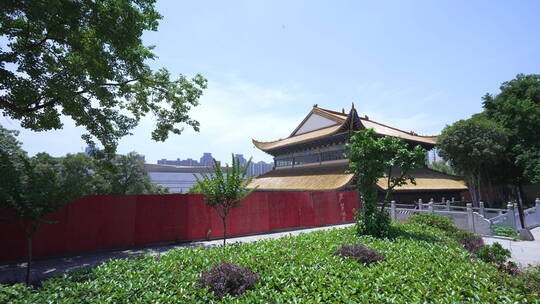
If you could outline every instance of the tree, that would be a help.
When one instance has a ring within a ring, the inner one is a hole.
[[[39,153],[29,159],[27,153],[21,148],[21,144],[16,137],[18,132],[6,129],[0,126],[0,209],[7,209],[12,211],[12,216],[0,220],[16,220],[23,230],[27,241],[27,256],[26,283],[29,283],[32,260],[32,243],[34,235],[39,229],[42,223],[55,223],[46,219],[47,215],[57,211],[66,204],[85,195],[96,194],[108,194],[115,193],[123,194],[166,193],[165,189],[151,183],[149,178],[144,168],[144,164],[137,154],[133,152],[125,156],[119,155],[112,161],[93,159],[81,153],[77,154],[70,154],[60,158],[54,158],[45,153]]]
[[[119,138],[129,134],[141,118],[151,112],[155,117],[156,127],[152,134],[152,140],[165,141],[170,133],[179,134],[184,130],[178,124],[186,124],[198,131],[199,123],[188,116],[188,111],[197,104],[207,81],[200,74],[189,80],[183,74],[174,80],[166,69],[152,70],[147,62],[156,58],[151,46],[144,46],[141,38],[144,31],[156,31],[161,16],[155,9],[155,0],[109,0],[103,1],[81,0],[24,1],[18,0],[5,0],[0,2],[0,36],[6,41],[0,50],[0,109],[7,116],[21,121],[23,127],[38,131],[62,128],[61,115],[69,116],[79,126],[84,126],[88,132],[82,137],[92,146],[96,137],[110,153],[115,150]]]
[[[475,117],[470,119],[457,121],[451,125],[444,128],[438,139],[437,145],[439,153],[444,160],[449,162],[459,173],[465,177],[474,204],[477,205],[480,198],[480,187],[482,180],[495,164],[503,161],[508,139],[503,129],[491,121],[479,117]]]
[[[518,209],[523,229],[525,227],[523,210],[522,185],[527,182],[540,183],[540,84],[540,74],[518,74],[515,79],[503,83],[500,87],[500,93],[495,96],[488,94],[484,95],[483,100],[484,111],[486,116],[504,128],[508,135],[508,147],[506,151],[506,169],[503,173],[507,181],[515,186],[518,202]]]
[[[209,168],[207,173],[201,173],[201,177],[194,175],[197,181],[197,188],[203,193],[205,198],[204,202],[215,210],[222,221],[224,230],[223,239],[223,246],[226,245],[227,230],[226,219],[231,209],[236,208],[242,200],[256,190],[257,188],[247,189],[253,178],[245,178],[247,171],[251,162],[251,157],[245,166],[242,166],[239,159],[235,158],[233,154],[232,159],[232,168],[227,164],[224,172],[220,164],[215,160],[212,168]]]
[[[452,167],[448,165],[447,164],[444,160],[439,160],[441,161],[436,161],[429,164],[429,168],[433,169],[446,174],[455,175],[456,173]]]
[[[7,152],[11,155],[15,156],[22,157],[26,156],[26,152],[22,148],[22,143],[17,140],[16,136],[18,136],[19,132],[15,130],[11,130],[7,129],[0,125],[0,150]]]
[[[53,223],[45,219],[47,215],[60,209],[63,205],[80,197],[81,193],[75,188],[71,188],[69,182],[64,175],[60,174],[59,161],[44,153],[40,153],[29,159],[23,156],[17,155],[4,150],[0,150],[0,207],[14,211],[13,219],[17,219],[25,234],[27,242],[27,256],[26,283],[29,283],[32,260],[32,241],[34,235],[42,223]]]
[[[189,188],[188,194],[203,194],[201,187],[199,183],[194,184],[190,189]]]
[[[412,171],[423,166],[426,152],[422,147],[416,146],[410,149],[407,143],[401,139],[393,137],[383,137],[377,138],[374,129],[366,129],[354,133],[346,147],[348,149],[349,167],[350,172],[354,173],[358,190],[362,199],[362,206],[361,211],[357,213],[357,229],[360,234],[367,234],[382,238],[388,234],[390,219],[384,209],[386,203],[391,199],[394,189],[407,183],[416,183],[411,175]],[[382,208],[378,211],[376,203],[377,195],[376,184],[381,179],[386,182],[387,186]]]
[[[72,189],[83,195],[106,194],[111,191],[110,181],[106,180],[103,176],[97,173],[97,161],[89,157],[82,153],[75,154],[70,154],[58,159],[60,166],[60,172],[65,178],[69,189]]]
[[[152,183],[145,168],[144,162],[136,152],[131,152],[126,155],[115,155],[111,162],[104,160],[96,160],[98,163],[98,169],[94,176],[96,188],[104,192],[97,194],[119,194],[123,195],[132,194],[160,194],[167,193],[168,190]],[[101,187],[103,181],[108,182],[108,187]]]

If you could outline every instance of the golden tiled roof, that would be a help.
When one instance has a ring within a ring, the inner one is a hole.
[[[329,136],[343,132],[340,128],[347,121],[347,114],[342,113],[320,108],[319,109],[316,105],[312,110],[295,130],[292,134],[294,134],[312,113],[317,113],[327,117],[336,121],[336,125],[331,126],[298,135],[292,135],[286,138],[277,140],[275,141],[263,142],[252,139],[253,144],[258,148],[264,151],[268,151],[274,149],[284,147],[293,144],[301,143]],[[422,136],[412,132],[405,131],[385,125],[381,123],[370,120],[367,118],[360,118],[362,125],[366,128],[373,128],[377,134],[402,138],[406,140],[433,145],[437,143],[437,136]]]
[[[423,136],[401,130],[385,125],[381,123],[369,120],[364,118],[360,118],[361,121],[365,128],[373,128],[377,134],[388,136],[396,137],[417,142],[432,144],[437,144],[437,136]]]
[[[345,171],[348,167],[347,163],[341,164],[321,165],[314,165],[302,167],[275,169],[254,179],[248,188],[253,188],[258,186],[257,190],[262,191],[330,191],[341,189],[349,184],[353,178],[353,174],[346,174]]]
[[[445,174],[441,172],[427,168],[420,168],[422,169],[415,170],[412,175],[415,179],[416,185],[409,183],[394,189],[397,191],[409,191],[432,190],[467,190],[467,187],[464,181],[461,177]],[[385,191],[387,187],[387,178],[380,178],[376,185]],[[400,171],[395,171],[392,173],[397,175]]]
[[[332,191],[341,189],[352,183],[353,179],[353,174],[345,173],[348,168],[348,162],[345,160],[336,163],[289,168],[275,169],[254,179],[248,188],[254,188],[256,185],[258,191]],[[466,190],[467,188],[464,182],[460,177],[449,175],[433,170],[427,168],[424,168],[413,171],[412,175],[416,181],[416,185],[412,184],[407,184],[395,189],[396,192],[409,191]],[[382,178],[376,183],[380,189],[385,190],[387,186],[387,178]],[[397,174],[398,170],[393,172]]]

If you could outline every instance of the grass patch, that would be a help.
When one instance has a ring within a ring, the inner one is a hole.
[[[36,289],[19,284],[12,286],[0,286],[0,303],[15,303],[264,303],[418,303],[422,302],[441,303],[492,303],[527,302],[527,296],[510,285],[501,284],[500,273],[492,266],[471,257],[459,243],[438,229],[413,224],[394,224],[396,235],[391,239],[377,239],[367,236],[356,236],[354,227],[314,232],[297,236],[210,249],[198,248],[184,248],[170,251],[158,260],[148,254],[135,259],[112,260],[95,268],[89,273],[70,274],[44,281],[41,288]],[[260,277],[255,287],[236,297],[226,295],[218,301],[209,288],[201,288],[199,281],[202,273],[223,263],[232,263],[249,269]],[[385,259],[367,266],[354,260],[334,254],[343,244],[354,244],[361,243],[381,254]]]

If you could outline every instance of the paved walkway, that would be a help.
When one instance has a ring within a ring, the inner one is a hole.
[[[540,227],[531,230],[532,233],[535,239],[534,241],[514,241],[510,240],[491,237],[483,237],[485,244],[492,244],[496,242],[500,243],[504,248],[508,249],[512,252],[512,256],[510,260],[514,261],[523,267],[530,265],[536,265],[540,264]]]
[[[168,250],[190,246],[198,246],[211,247],[221,245],[223,241],[222,239],[209,241],[193,242],[181,244],[162,245],[140,248],[126,250],[106,251],[88,253],[66,257],[37,260],[33,262],[30,278],[31,282],[37,282],[54,276],[60,273],[64,273],[75,269],[87,267],[95,267],[111,259],[125,258],[136,255],[148,253],[156,255],[162,254]],[[288,235],[296,235],[309,232],[334,228],[340,228],[349,226],[354,224],[343,224],[339,225],[289,231],[254,235],[227,239],[227,244],[242,242],[254,242],[260,240],[274,238],[279,238]],[[0,265],[0,283],[15,283],[24,281],[26,263],[19,263],[15,264]]]

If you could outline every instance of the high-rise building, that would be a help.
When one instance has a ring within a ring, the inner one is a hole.
[[[205,152],[202,157],[201,157],[199,162],[200,166],[210,167],[213,166],[213,158],[211,153]]]
[[[172,160],[162,159],[157,161],[157,164],[165,165],[169,165],[180,166],[181,161],[178,157],[177,160]]]
[[[96,152],[100,151],[101,150],[97,147],[86,147],[84,153],[85,155],[91,157],[89,156],[93,156],[93,153]]]
[[[243,154],[235,154],[234,156],[238,161],[239,159],[240,165],[245,166],[247,162],[248,161],[244,158]]]
[[[195,167],[199,166],[199,162],[196,160],[190,158],[180,161],[180,166],[184,166]]]

